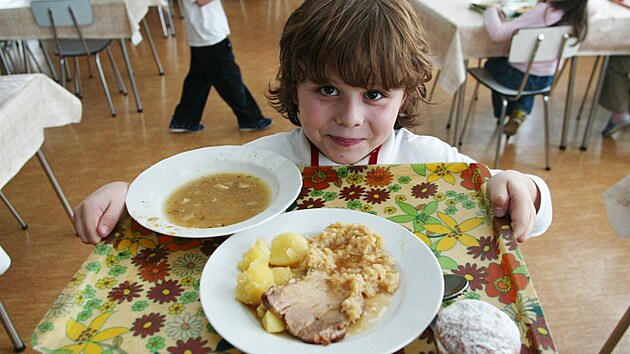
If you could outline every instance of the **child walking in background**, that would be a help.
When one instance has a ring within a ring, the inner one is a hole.
[[[540,0],[534,7],[512,20],[507,20],[499,4],[491,4],[484,13],[484,19],[487,32],[492,41],[499,42],[509,41],[516,30],[526,28],[546,27],[560,25],[572,25],[574,30],[573,34],[580,42],[585,38],[588,24],[588,17],[587,0]],[[518,90],[527,67],[527,63],[510,64],[506,57],[488,59],[485,66],[499,83],[510,88]],[[534,102],[534,96],[524,96],[516,101],[509,101],[506,113],[509,117],[509,121],[504,125],[503,133],[509,136],[516,134],[517,130],[531,112]],[[550,85],[553,81],[553,75],[557,62],[555,61],[537,62],[532,65],[525,89],[530,90],[542,89]],[[501,100],[499,94],[493,93],[492,98],[495,117],[499,118],[501,113]]]
[[[190,49],[190,68],[183,85],[180,101],[176,108],[169,127],[171,132],[176,133],[201,131],[204,127],[200,122],[210,90],[213,86],[225,102],[230,106],[237,118],[240,131],[252,131],[266,129],[271,125],[272,120],[264,117],[250,92],[243,82],[242,76],[239,68],[235,61],[231,43],[228,37],[230,31],[227,18],[220,0],[182,0],[182,4],[186,26],[188,42]]]
[[[280,64],[276,87],[270,88],[268,98],[275,108],[299,128],[254,140],[246,145],[272,151],[286,157],[298,166],[388,164],[446,162],[475,162],[443,141],[431,136],[416,135],[407,129],[417,126],[422,106],[427,96],[426,83],[431,80],[432,67],[429,61],[427,40],[416,11],[409,0],[307,0],[289,17],[280,40]],[[495,171],[486,186],[496,216],[510,215],[515,236],[520,242],[544,232],[551,223],[552,214],[550,193],[543,179],[513,171]],[[74,223],[78,234],[85,243],[95,243],[108,235],[125,211],[124,201],[129,184],[122,182],[115,182],[100,188],[75,208]]]

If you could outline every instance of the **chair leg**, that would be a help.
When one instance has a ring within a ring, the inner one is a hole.
[[[35,57],[33,53],[26,43],[26,42],[24,43],[26,50],[26,51],[32,61],[37,69],[37,70],[39,73],[43,73],[43,71],[41,67]]]
[[[586,89],[585,89],[581,104],[577,115],[576,118],[578,120],[580,119],[586,103],[589,91],[590,91],[593,80],[597,71],[601,57],[602,56],[597,56],[594,63],[593,68],[589,77],[589,81],[588,81]]]
[[[2,69],[3,68],[6,75],[11,75],[12,73],[12,71],[9,66],[9,60],[5,54],[4,48],[0,48],[0,61],[2,65]]]
[[[48,163],[43,151],[39,149],[36,154],[48,178],[63,206],[71,222],[73,218],[73,211],[67,199],[56,178],[53,172]]]
[[[461,131],[458,140],[458,146],[462,146],[463,142],[463,137],[467,127],[470,116],[475,107],[478,95],[478,90],[480,85],[479,82],[477,82],[473,92],[473,96],[466,116],[465,117]]]
[[[104,74],[101,63],[99,53],[95,54],[95,59],[97,67],[98,72],[101,80],[102,85],[104,89],[109,106],[113,117],[117,116],[116,115],[116,112],[112,101],[110,93]]]
[[[22,229],[26,229],[29,227],[26,223],[21,217],[17,211],[2,192],[0,190],[0,198],[11,212],[20,224]]]
[[[42,52],[47,65],[50,73],[54,81],[59,82],[59,78],[57,74],[57,73],[48,53],[41,40],[39,42],[40,49]]]
[[[544,107],[544,119],[545,141],[545,170],[549,171],[551,169],[550,162],[549,154],[550,146],[550,104],[548,95],[543,95]]]
[[[124,38],[119,38],[119,43],[124,60],[132,92],[133,93],[137,108],[137,112],[142,112],[143,110],[142,105],[137,88],[135,80],[135,76],[128,54]]]
[[[566,144],[567,138],[570,119],[573,99],[573,92],[575,81],[577,62],[577,57],[573,56],[569,61],[570,65],[570,72],[568,80],[567,88],[567,92],[565,100],[565,108],[563,118],[563,123],[562,128],[561,139],[559,148],[562,150],[566,150]],[[557,80],[554,80],[554,86],[557,82]],[[566,67],[566,65],[562,68]]]
[[[75,91],[75,95],[80,98],[82,98],[82,93],[81,78],[79,64],[79,58],[74,56],[73,60],[74,68],[74,77]]]
[[[498,134],[497,141],[497,146],[495,156],[494,164],[493,168],[498,169],[499,164],[501,144],[502,144],[503,130],[505,123],[506,114],[508,102],[505,97],[501,97],[502,101],[502,105],[501,112],[499,120]]]
[[[22,341],[19,335],[15,329],[1,301],[0,302],[0,319],[12,342],[14,347],[15,352],[23,352],[26,348],[25,344]]]
[[[164,71],[160,60],[155,47],[152,36],[151,35],[150,30],[147,23],[146,24],[146,19],[142,18],[142,25],[144,30],[151,49],[158,71],[160,75],[164,75]]]
[[[127,91],[123,80],[122,79],[120,72],[116,64],[111,51],[109,45],[106,49],[107,55],[111,65],[113,71],[115,75],[115,77],[119,90],[119,92],[125,95],[127,95]]]
[[[433,96],[435,89],[437,85],[437,82],[440,76],[441,71],[438,70],[435,77],[432,88],[429,95],[428,99],[431,100]]]
[[[66,88],[67,76],[68,71],[66,69],[66,61],[64,57],[61,57],[60,62],[60,66],[61,78],[60,85],[65,88]]]
[[[455,108],[457,105],[458,94],[459,93],[455,92],[452,99],[449,113],[449,117],[447,122],[446,129],[450,129],[454,112]]]
[[[158,13],[161,26],[163,33],[164,38],[168,38],[169,35],[165,20],[164,16],[164,12],[161,6],[156,6]]]
[[[174,16],[173,17],[172,1],[169,0],[169,5],[165,9],[166,14],[167,26],[169,29],[171,36],[175,36],[176,32],[173,20]]]

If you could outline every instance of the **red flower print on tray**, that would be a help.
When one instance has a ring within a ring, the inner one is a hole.
[[[371,187],[384,187],[389,185],[393,181],[393,176],[390,171],[390,167],[376,167],[368,172],[365,179],[366,184]]]
[[[470,290],[481,290],[484,285],[488,283],[486,279],[488,272],[486,271],[486,267],[477,267],[477,264],[466,263],[466,266],[459,265],[458,269],[452,271],[454,272],[452,273],[463,276],[469,281]]]
[[[135,282],[131,284],[127,281],[126,281],[111,289],[108,295],[108,298],[121,304],[125,301],[132,302],[134,298],[140,297],[140,293],[143,289],[143,286]]]
[[[358,186],[353,184],[348,187],[344,187],[340,192],[340,198],[347,201],[360,199],[363,194],[365,190],[365,188],[361,186]]]
[[[541,347],[547,349],[556,350],[550,331],[543,317],[537,315],[537,320],[530,325],[527,332],[527,337],[530,342],[535,347]]]
[[[424,199],[428,198],[435,195],[438,189],[438,188],[437,184],[423,182],[423,183],[413,186],[411,190],[411,193],[414,197]]]
[[[157,313],[150,313],[149,315],[145,315],[135,320],[131,328],[134,336],[140,336],[143,338],[150,336],[158,332],[164,325],[165,315]]]
[[[499,297],[499,301],[506,304],[513,303],[516,299],[516,292],[525,288],[529,282],[529,279],[523,274],[513,272],[521,265],[517,260],[516,262],[514,255],[509,253],[507,254],[503,254],[502,260],[500,265],[496,263],[491,263],[488,268],[488,275],[486,279],[488,283],[486,287],[486,294],[491,297]]]
[[[306,200],[305,200],[301,203],[297,204],[297,209],[307,209],[320,208],[324,207],[324,201],[320,199],[316,199],[310,198]]]
[[[177,340],[175,347],[168,347],[167,349],[169,353],[180,354],[198,354],[209,353],[213,349],[206,347],[207,341],[202,341],[200,336],[196,338],[188,338],[185,342],[181,340]]]
[[[498,240],[494,237],[490,236],[487,237],[481,236],[479,240],[479,246],[472,246],[468,247],[468,254],[473,256],[474,259],[480,258],[480,260],[485,261],[486,259],[490,260],[494,260],[498,259],[499,251],[499,244]]]
[[[190,239],[171,236],[161,235],[158,239],[159,244],[161,244],[168,248],[169,251],[174,252],[181,250],[185,251],[194,248],[201,246],[201,240],[197,239]]]
[[[337,171],[330,166],[320,166],[316,167],[305,167],[303,174],[303,188],[312,188],[316,190],[322,190],[327,189],[330,185],[330,183],[334,183],[335,185],[340,186],[341,184],[341,180],[338,176]]]
[[[462,179],[461,185],[465,188],[469,190],[473,190],[477,191],[480,190],[481,186],[487,179],[491,177],[490,173],[486,166],[478,163],[472,163],[460,175]]]
[[[390,196],[390,192],[385,189],[371,189],[371,190],[365,193],[364,196],[364,200],[369,203],[374,204],[380,204],[388,200]]]
[[[142,267],[148,264],[153,263],[158,263],[163,260],[167,259],[168,255],[168,250],[163,245],[159,245],[154,248],[146,248],[139,251],[138,254],[131,259],[133,265],[138,267]]]
[[[159,263],[151,263],[146,265],[139,268],[140,275],[143,280],[147,282],[155,283],[161,281],[165,279],[165,277],[169,275],[170,267],[168,261],[164,261]]]
[[[149,290],[148,294],[148,298],[152,299],[155,302],[159,302],[160,304],[173,302],[177,301],[177,297],[181,295],[183,291],[182,285],[181,287],[176,280],[168,280],[157,284]]]

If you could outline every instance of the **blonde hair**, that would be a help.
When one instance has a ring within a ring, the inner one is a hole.
[[[378,84],[386,90],[395,89],[405,89],[406,100],[396,121],[396,127],[412,127],[418,124],[421,102],[427,102],[426,83],[431,80],[431,64],[428,54],[429,50],[424,30],[414,7],[406,0],[307,0],[291,14],[285,26],[280,42],[280,67],[277,75],[278,87],[270,87],[267,96],[272,106],[295,125],[300,126],[297,102],[297,85],[308,80],[321,84],[329,83],[329,78],[336,75],[348,85],[369,89]]]

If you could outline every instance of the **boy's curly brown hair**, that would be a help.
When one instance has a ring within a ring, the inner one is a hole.
[[[395,127],[413,127],[419,124],[420,104],[427,101],[426,83],[432,79],[432,68],[426,36],[415,8],[408,0],[307,0],[291,14],[285,26],[280,42],[280,65],[277,76],[278,87],[270,87],[267,97],[273,107],[295,125],[300,126],[297,98],[297,85],[307,80],[320,84],[329,84],[329,78],[336,75],[348,85],[370,89],[377,85],[386,90],[403,88],[406,94],[406,100],[399,113]]]

